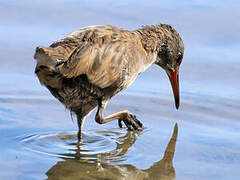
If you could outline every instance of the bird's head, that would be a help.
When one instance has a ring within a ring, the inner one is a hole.
[[[157,50],[157,57],[155,63],[156,64],[163,68],[166,72],[170,80],[172,86],[173,94],[174,92],[175,103],[176,109],[178,109],[180,101],[179,92],[179,79],[178,74],[180,65],[182,61],[184,52],[184,46],[183,42],[178,33],[174,30],[174,32],[172,32],[171,36],[167,36],[167,37],[164,41],[160,42],[158,47]]]

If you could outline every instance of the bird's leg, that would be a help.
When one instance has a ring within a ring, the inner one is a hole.
[[[143,125],[142,124],[139,120],[136,119],[136,116],[133,115],[126,110],[120,111],[113,114],[109,115],[105,117],[104,116],[104,110],[106,106],[109,101],[109,99],[105,100],[99,101],[98,108],[95,118],[96,122],[100,124],[103,124],[113,120],[118,119],[120,128],[122,127],[122,120],[128,128],[130,130],[132,130],[132,126],[135,130],[140,129],[141,129]]]
[[[77,118],[78,128],[78,132],[77,137],[78,135],[78,139],[79,141],[82,137],[82,128],[84,121],[85,117],[83,116],[81,115],[83,114],[77,113]]]

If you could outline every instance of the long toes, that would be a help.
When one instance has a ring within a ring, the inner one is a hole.
[[[119,119],[118,120],[118,124],[121,129],[123,127],[122,122],[124,122],[124,123],[128,129],[128,130],[132,130],[132,126],[131,128],[132,124],[131,120],[130,120],[126,118],[121,118]]]
[[[143,124],[137,119],[136,118],[136,122],[139,126],[141,129],[143,126]]]
[[[137,123],[136,125],[135,121],[131,120],[129,123],[133,128],[134,130],[138,130]]]
[[[134,130],[132,129],[137,130],[138,130],[142,129],[143,125],[136,117],[135,115],[130,114],[130,117],[126,118],[122,118],[118,119],[118,124],[121,129],[123,127],[122,122],[122,120],[128,129],[129,130]]]
[[[129,131],[130,129],[132,132],[132,128],[131,125],[132,125],[127,119],[123,119],[124,124],[125,124]]]
[[[135,124],[137,130],[138,129],[139,129],[143,127],[143,125],[136,117],[136,116],[131,114],[130,116],[131,118],[134,123],[132,124]]]

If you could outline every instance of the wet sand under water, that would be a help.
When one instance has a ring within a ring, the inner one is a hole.
[[[19,93],[13,90],[0,92],[0,145],[1,149],[0,164],[0,173],[1,179],[74,179],[176,179],[229,179],[238,179],[238,173],[240,157],[239,132],[240,125],[239,116],[239,104],[232,100],[214,97],[182,93],[181,107],[179,111],[174,110],[174,105],[172,97],[143,88],[137,90],[131,87],[130,90],[113,98],[107,108],[106,114],[126,108],[135,114],[145,124],[145,129],[141,132],[128,132],[125,128],[119,129],[116,120],[102,126],[94,122],[94,113],[85,121],[83,139],[79,144],[76,137],[77,125],[74,117],[72,122],[70,114],[60,103],[55,100],[46,92],[24,90]]]

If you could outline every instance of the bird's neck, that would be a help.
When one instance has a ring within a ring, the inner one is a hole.
[[[156,32],[155,31],[156,28],[151,26],[147,26],[140,29],[138,29],[134,31],[138,36],[142,47],[144,52],[145,56],[143,59],[143,62],[144,66],[141,66],[144,68],[140,71],[142,72],[144,71],[156,61],[157,56],[157,52],[159,45],[163,39],[163,37],[160,37],[158,33]]]
[[[139,36],[141,40],[142,45],[145,50],[148,54],[151,54],[156,53],[156,52],[162,43],[168,40],[168,39],[172,34],[172,28],[170,25],[162,24],[158,24],[160,25],[146,26],[145,26],[140,29],[135,30],[135,31]]]
[[[175,30],[169,25],[165,24],[157,24],[159,25],[145,26],[143,27],[134,31],[138,36],[143,49],[144,49],[146,56],[146,58],[144,58],[144,70],[148,68],[151,64],[155,63],[159,49],[162,45],[168,41],[173,38]]]

